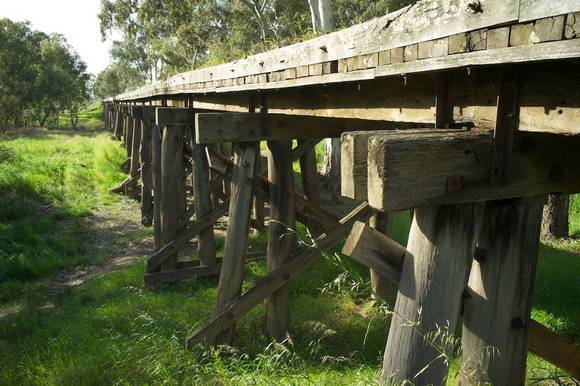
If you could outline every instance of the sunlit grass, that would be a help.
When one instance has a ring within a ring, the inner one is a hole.
[[[5,140],[0,145],[0,309],[11,311],[8,316],[0,317],[0,385],[159,384],[178,385],[317,384],[328,385],[377,384],[387,334],[388,318],[377,311],[370,293],[368,270],[340,254],[341,246],[319,259],[311,269],[290,281],[291,305],[291,340],[282,345],[272,343],[266,338],[264,305],[260,305],[237,323],[236,348],[209,349],[191,353],[185,349],[184,340],[190,331],[208,320],[213,311],[217,282],[216,278],[187,280],[156,290],[145,289],[143,285],[144,259],[124,269],[91,279],[78,287],[67,289],[52,298],[41,287],[22,295],[23,283],[35,283],[38,278],[46,277],[61,267],[87,264],[104,257],[91,254],[90,231],[84,220],[98,207],[107,206],[114,214],[119,200],[107,190],[124,178],[118,167],[124,157],[122,149],[106,133],[49,132]],[[542,246],[535,286],[533,318],[580,344],[579,282],[575,277],[580,267],[580,245],[576,239]],[[530,355],[528,379],[558,376],[562,372]],[[410,223],[409,211],[395,215],[394,238],[405,245]],[[244,289],[251,288],[266,272],[265,262],[252,262],[248,264]],[[572,202],[571,233],[580,234],[580,204],[576,195]],[[265,234],[253,234],[249,241],[254,250],[265,250]],[[460,361],[456,359],[451,363],[450,385],[457,383],[454,376],[460,368]],[[143,236],[141,231],[128,231],[124,237],[129,241]],[[307,243],[306,229],[299,225],[297,235]],[[223,251],[223,238],[217,237],[219,253]],[[319,143],[316,154],[321,158],[323,145]]]

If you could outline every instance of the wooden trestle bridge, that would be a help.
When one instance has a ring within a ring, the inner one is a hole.
[[[371,268],[377,290],[395,303],[384,359],[381,381],[386,384],[409,380],[418,385],[441,384],[449,371],[425,336],[442,325],[454,332],[461,321],[463,351],[461,384],[479,384],[486,379],[495,385],[523,385],[528,349],[580,378],[580,349],[530,319],[531,298],[536,266],[542,206],[547,193],[580,191],[580,0],[426,0],[352,28],[215,67],[180,74],[103,102],[106,125],[126,144],[130,177],[117,190],[141,199],[143,224],[155,226],[155,250],[149,258],[145,284],[153,286],[186,278],[220,275],[214,317],[187,338],[187,345],[231,343],[236,321],[262,302],[267,300],[267,330],[273,339],[282,339],[290,326],[288,280],[310,267],[324,250],[332,247],[348,236],[343,252]],[[323,138],[342,137],[342,194],[362,202],[341,220],[321,208],[313,146]],[[253,289],[241,294],[245,260],[258,257],[246,253],[249,228],[264,229],[264,201],[269,203],[267,274]],[[389,213],[414,208],[414,217],[406,249],[388,238]],[[316,238],[312,247],[297,247],[287,228],[294,228],[296,220],[305,224]],[[216,257],[213,225],[225,214],[229,217],[223,258]],[[199,260],[178,261],[178,250],[196,236]],[[295,193],[292,162],[300,159],[303,193]],[[267,174],[259,159],[259,141],[267,141],[269,150]],[[490,347],[500,355],[484,355]]]

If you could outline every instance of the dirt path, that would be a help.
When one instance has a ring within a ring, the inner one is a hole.
[[[119,201],[109,206],[97,208],[87,219],[93,236],[86,241],[87,255],[92,256],[100,256],[99,263],[86,265],[73,268],[62,269],[51,277],[35,283],[17,296],[16,303],[8,305],[0,305],[0,320],[23,309],[27,303],[27,299],[34,298],[34,303],[41,309],[49,309],[54,308],[53,300],[66,289],[78,286],[93,278],[121,269],[150,254],[153,248],[153,241],[151,233],[139,232],[143,230],[140,220],[139,203],[123,198]]]

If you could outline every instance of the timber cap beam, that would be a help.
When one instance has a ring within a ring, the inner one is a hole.
[[[156,122],[159,126],[164,127],[173,127],[177,126],[182,127],[192,127],[194,123],[194,115],[193,110],[189,108],[167,107],[158,107],[155,109],[156,117]]]
[[[466,133],[447,133],[423,135],[417,134],[383,134],[372,136],[368,142],[368,165],[367,186],[369,202],[373,207],[383,211],[393,211],[424,206],[478,202],[540,195],[556,192],[573,193],[580,192],[580,154],[577,150],[580,146],[580,136],[558,134],[517,132],[514,139],[512,169],[510,183],[506,185],[491,185],[490,181],[493,147],[492,133],[474,130]]]
[[[196,142],[200,144],[208,144],[224,142],[249,142],[265,140],[288,140],[297,138],[308,139],[340,137],[343,132],[354,129],[363,130],[390,129],[412,127],[417,124],[408,123],[350,118],[335,118],[299,115],[264,113],[195,113]]]

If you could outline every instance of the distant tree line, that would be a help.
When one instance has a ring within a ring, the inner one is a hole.
[[[86,65],[62,35],[57,34],[47,35],[41,32],[32,30],[28,22],[14,22],[3,17],[0,21],[0,129],[22,126],[53,124],[58,122],[58,117],[65,112],[69,112],[72,125],[76,127],[78,108],[89,99],[89,95],[91,77],[86,71]]]
[[[114,63],[97,76],[95,87],[96,96],[103,98],[134,88],[148,81],[166,78],[171,75],[201,67],[220,64],[249,55],[304,40],[314,36],[309,0],[101,0],[100,21],[102,39],[110,38],[114,32],[120,32],[122,38],[113,42],[111,53]],[[413,2],[412,0],[334,0],[332,6],[334,29],[341,29],[385,14]]]

